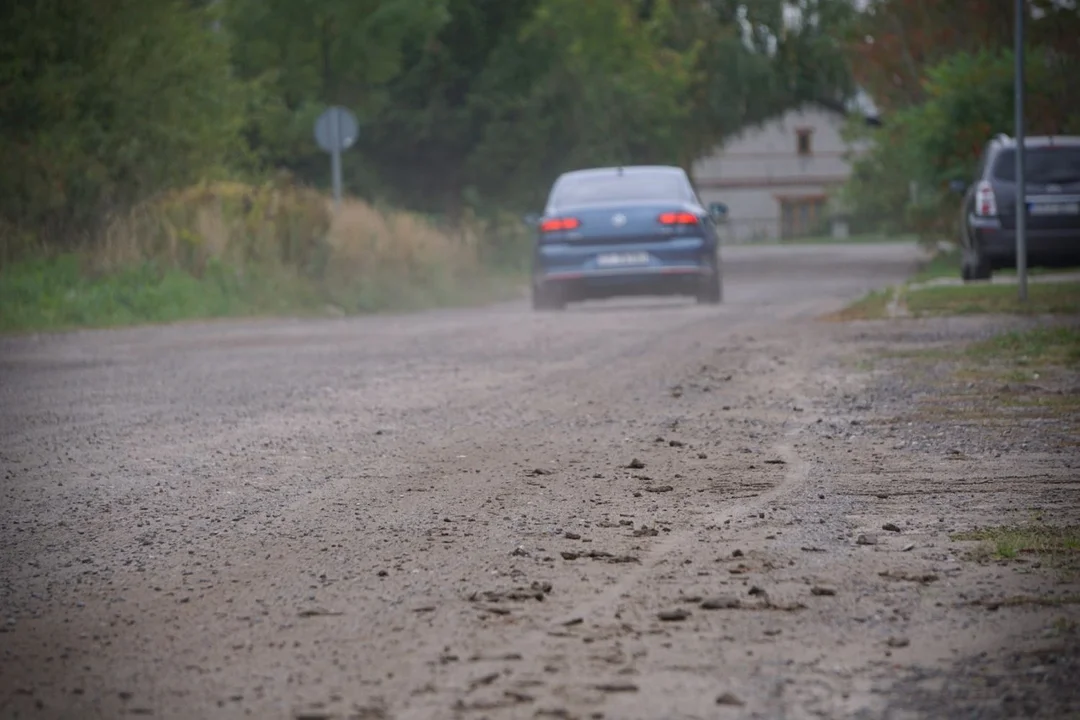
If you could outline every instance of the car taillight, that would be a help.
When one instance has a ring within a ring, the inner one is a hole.
[[[658,219],[661,224],[668,225],[695,225],[699,222],[697,216],[692,213],[686,212],[665,212],[660,215]]]
[[[989,217],[998,215],[995,193],[991,185],[988,181],[982,181],[977,185],[975,196],[975,215],[983,217]]]
[[[564,218],[551,218],[543,221],[540,226],[540,231],[544,233],[567,231],[577,229],[581,224],[577,218],[569,217]]]

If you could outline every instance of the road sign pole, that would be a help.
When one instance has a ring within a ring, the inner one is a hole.
[[[1018,278],[1019,298],[1020,302],[1026,302],[1028,297],[1026,220],[1027,212],[1025,167],[1026,163],[1024,101],[1024,20],[1025,0],[1015,0],[1015,43],[1014,100],[1016,145],[1015,160],[1016,194],[1016,265]]]
[[[345,108],[337,107],[330,107],[320,115],[315,124],[314,132],[316,143],[331,156],[331,171],[335,214],[340,208],[343,192],[342,167],[342,153],[355,143],[358,132],[358,124],[355,116]]]
[[[342,143],[342,137],[340,115],[335,113],[332,119],[332,129],[334,140],[334,149],[331,154],[333,194],[334,193],[335,212],[340,209],[342,190],[341,167],[341,154],[340,150]]]
[[[340,151],[334,150],[331,155],[333,194],[334,197],[335,211],[340,209],[342,194],[341,156]]]

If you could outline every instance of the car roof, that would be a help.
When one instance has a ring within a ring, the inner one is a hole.
[[[666,165],[636,165],[632,166],[618,166],[590,168],[571,171],[562,174],[559,178],[597,177],[615,175],[656,174],[670,174],[685,175],[685,171],[681,167]]]
[[[1024,143],[1025,148],[1064,147],[1076,147],[1080,146],[1080,136],[1072,135],[1041,135],[1037,136],[1026,136]],[[1001,148],[1015,148],[1017,145],[1016,138],[1005,135],[1000,135],[995,139]]]

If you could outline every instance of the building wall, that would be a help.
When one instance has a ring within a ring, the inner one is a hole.
[[[845,182],[851,171],[847,155],[852,148],[840,137],[846,119],[841,115],[812,105],[788,113],[758,128],[749,129],[712,154],[697,161],[691,170],[703,202],[724,202],[729,208],[728,235],[731,242],[780,237],[784,230],[797,233],[807,222],[794,219],[807,212],[801,208],[807,204],[814,219],[823,219],[825,202],[830,193]],[[799,154],[799,132],[809,134],[809,153]],[[789,205],[785,223],[784,203]]]
[[[777,183],[767,188],[731,188],[720,190],[700,189],[699,194],[703,203],[722,202],[729,208],[729,216],[721,231],[725,239],[730,242],[749,242],[781,238],[782,232],[782,208],[781,199],[818,199],[825,200],[834,189],[836,185],[796,183],[786,184]]]

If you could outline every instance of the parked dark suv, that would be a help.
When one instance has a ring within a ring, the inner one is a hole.
[[[1028,137],[1025,142],[1027,228],[1026,237],[1028,266],[1080,265],[1080,136]],[[963,254],[961,273],[964,280],[989,279],[993,270],[1016,266],[1016,208],[1015,139],[999,134],[984,149],[973,184],[956,183],[954,189],[964,192],[960,236]]]

